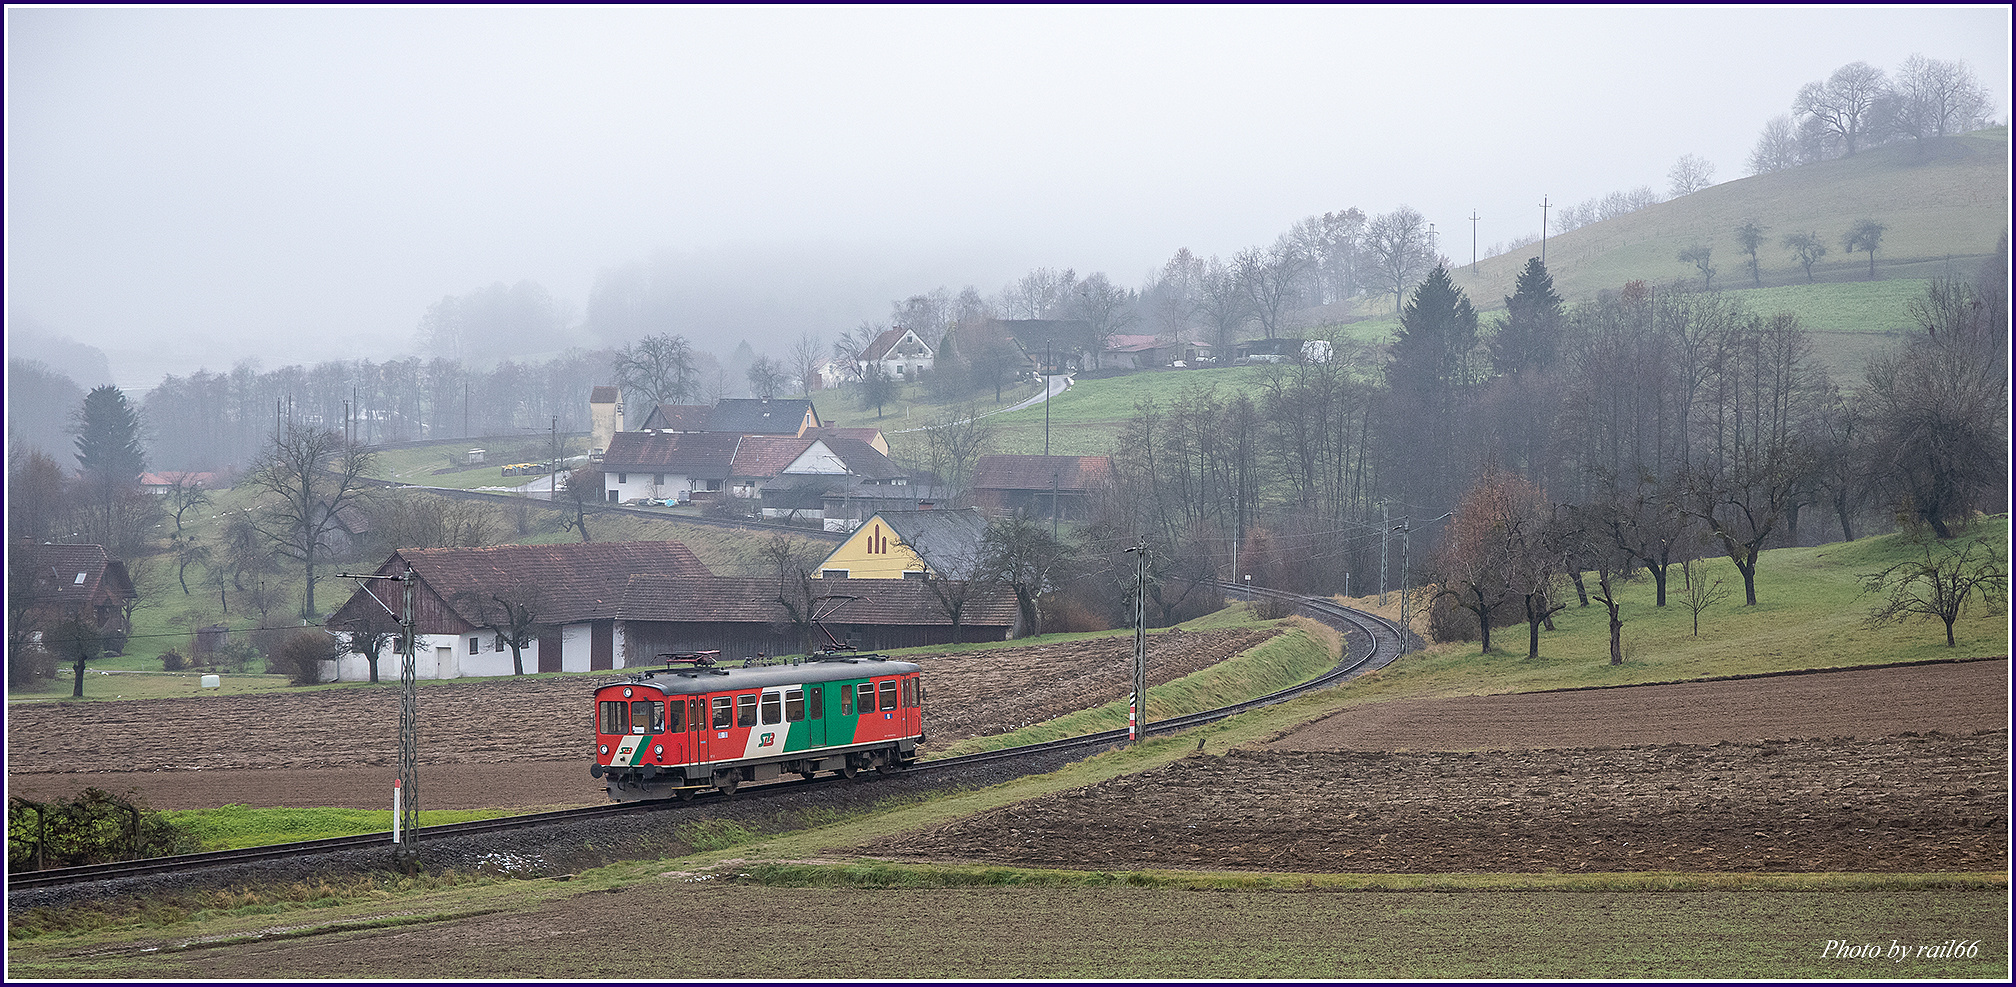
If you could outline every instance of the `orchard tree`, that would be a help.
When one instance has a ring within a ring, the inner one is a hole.
[[[1680,251],[1678,259],[1695,267],[1704,280],[1704,290],[1712,290],[1712,278],[1716,272],[1712,264],[1712,246],[1698,243]]]
[[[1765,240],[1766,228],[1762,226],[1754,219],[1746,219],[1736,230],[1739,245],[1746,255],[1753,275],[1753,287],[1761,287],[1761,276],[1758,258],[1758,250]]]
[[[1971,601],[1978,598],[1989,614],[2005,613],[2008,598],[2009,566],[2001,546],[1979,537],[1960,543],[1942,545],[1936,553],[1930,545],[1921,546],[1920,555],[1862,577],[1866,592],[1888,594],[1870,613],[1868,623],[1873,626],[1902,622],[1913,616],[1933,617],[1944,622],[1947,646],[1957,646],[1953,626]]]
[[[1799,232],[1786,235],[1782,241],[1783,246],[1793,252],[1807,275],[1810,284],[1813,280],[1813,266],[1828,253],[1828,247],[1815,232]]]
[[[1875,276],[1874,254],[1880,245],[1886,226],[1871,219],[1866,218],[1857,221],[1844,237],[1844,251],[1849,253],[1866,251],[1869,255],[1869,271],[1868,275],[1872,280]]]
[[[1686,482],[1684,509],[1705,526],[1744,577],[1746,605],[1756,606],[1755,578],[1759,555],[1809,481],[1816,464],[1807,421],[1816,415],[1830,388],[1824,371],[1814,363],[1809,341],[1795,316],[1783,314],[1767,319],[1739,314],[1715,335],[1704,369],[1707,376],[1691,423],[1697,434]]]

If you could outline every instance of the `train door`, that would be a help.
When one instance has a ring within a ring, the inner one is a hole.
[[[705,736],[706,705],[704,699],[696,697],[675,697],[670,701],[684,705],[684,713],[680,735],[681,747],[678,762],[684,764],[705,762],[705,758],[702,753]]]

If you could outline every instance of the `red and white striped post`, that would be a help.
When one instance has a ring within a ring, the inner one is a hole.
[[[392,803],[393,819],[392,842],[398,845],[401,841],[402,798],[403,794],[401,779],[395,778],[393,782],[393,794]]]

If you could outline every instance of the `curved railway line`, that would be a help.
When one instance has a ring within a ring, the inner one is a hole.
[[[1303,615],[1342,630],[1346,637],[1345,660],[1333,669],[1305,683],[1220,708],[1148,722],[1143,735],[1167,734],[1189,729],[1326,688],[1391,663],[1402,651],[1400,634],[1394,622],[1323,599],[1227,585],[1226,591],[1298,603]],[[186,872],[326,853],[386,847],[390,833],[376,833],[224,851],[8,874],[8,893],[84,883]],[[586,821],[613,816],[709,805],[724,795],[709,791],[692,802],[671,800],[603,805],[420,828],[413,841],[415,847],[450,838]],[[1125,742],[1129,732],[1124,728],[1071,738],[921,762],[903,773],[918,776],[956,773],[961,769],[994,762],[1041,758]],[[741,790],[736,800],[756,800],[815,787],[849,783],[846,778],[778,781]]]

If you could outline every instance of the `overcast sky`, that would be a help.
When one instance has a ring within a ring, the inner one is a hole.
[[[1372,215],[1408,203],[1436,222],[1449,255],[1467,254],[1472,210],[1484,245],[1538,231],[1543,194],[1558,205],[1644,184],[1661,192],[1679,155],[1700,154],[1734,180],[1766,119],[1787,111],[1797,88],[1857,59],[1892,72],[1912,53],[1965,62],[1990,89],[2002,120],[2010,107],[2010,9],[2003,7],[1725,8],[1454,7],[93,9],[7,9],[6,309],[10,342],[27,325],[104,349],[122,387],[257,357],[267,366],[411,353],[416,323],[433,301],[502,281],[535,280],[581,313],[598,271],[672,251],[719,275],[722,293],[695,344],[724,355],[742,338],[779,356],[800,331],[831,335],[887,313],[896,296],[971,284],[989,294],[1037,265],[1102,272],[1133,287],[1180,246],[1209,257],[1269,242],[1300,217],[1355,206]]]

